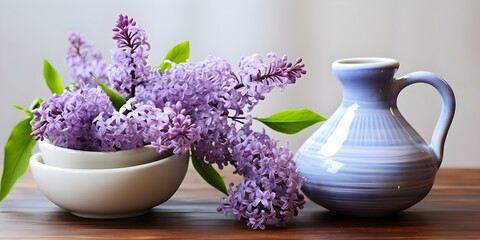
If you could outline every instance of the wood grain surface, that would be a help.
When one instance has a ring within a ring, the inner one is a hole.
[[[438,172],[435,184],[429,195],[422,201],[410,209],[391,217],[376,219],[354,218],[336,215],[310,202],[290,223],[286,228],[269,227],[266,231],[248,229],[244,222],[236,221],[233,216],[226,216],[216,211],[221,194],[203,182],[196,172],[190,167],[187,177],[174,197],[145,215],[132,218],[112,220],[98,220],[79,218],[56,206],[43,196],[39,191],[29,172],[20,180],[7,198],[0,205],[0,239],[252,239],[429,239],[480,239],[480,169],[442,169]],[[238,178],[227,175],[226,181],[238,181]]]

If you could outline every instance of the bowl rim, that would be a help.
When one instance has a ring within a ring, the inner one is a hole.
[[[149,145],[142,146],[137,148],[125,150],[121,150],[108,152],[94,151],[81,150],[62,147],[57,146],[45,140],[41,140],[43,141],[38,141],[38,144],[43,146],[44,147],[56,150],[59,150],[69,154],[73,154],[92,155],[112,155],[110,156],[118,155],[122,155],[128,153],[133,153],[138,152],[145,151],[145,148],[152,148],[153,150],[153,146],[149,144]],[[163,156],[162,157],[166,154],[164,153],[159,155]]]
[[[158,160],[158,159],[165,158],[172,155],[171,151],[166,151],[161,154],[151,145],[142,146],[134,149],[114,151],[110,152],[92,151],[79,150],[56,146],[48,141],[41,141],[39,145],[39,150],[42,154],[43,161],[46,165],[65,168],[88,169],[101,169],[118,168],[138,165]]]
[[[117,168],[95,169],[87,169],[65,168],[52,166],[45,164],[41,155],[41,152],[37,152],[31,156],[30,160],[30,164],[35,167],[47,169],[55,171],[59,171],[77,173],[85,173],[89,172],[102,173],[102,172],[107,173],[118,173],[130,171],[136,171],[152,167],[153,166],[166,164],[166,162],[175,161],[175,160],[180,161],[183,157],[187,158],[187,164],[188,162],[189,151],[181,155],[172,155],[160,158],[154,161],[142,164],[131,166]]]

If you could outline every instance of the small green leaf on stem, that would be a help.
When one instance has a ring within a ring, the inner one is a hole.
[[[39,98],[36,98],[31,104],[29,108],[30,112],[31,111],[40,107],[40,106],[43,102],[43,99]]]
[[[101,82],[97,80],[97,84],[104,90],[110,99],[114,107],[118,112],[120,109],[126,102],[125,98],[124,98],[118,93],[107,86]]]
[[[4,199],[16,182],[25,172],[28,166],[30,158],[32,154],[32,150],[36,143],[35,139],[31,135],[31,129],[30,122],[32,118],[30,117],[19,122],[13,129],[5,145],[4,158],[4,166],[0,189],[0,201]]]
[[[315,124],[327,120],[323,117],[314,112],[308,109],[303,108],[301,109],[287,110],[279,112],[268,117],[264,118],[254,117],[254,119],[259,121],[263,123],[272,129],[284,133],[289,134],[293,134],[298,132],[310,126]]]
[[[21,111],[22,111],[27,114],[27,117],[32,118],[33,118],[33,116],[32,112],[28,109],[25,108],[18,105],[13,105],[14,107]]]
[[[33,118],[33,116],[32,111],[40,106],[43,101],[44,100],[40,98],[36,98],[31,104],[29,108],[30,109],[27,109],[21,106],[14,104],[13,106],[19,110],[24,112],[25,114],[26,112],[27,117],[32,118]]]
[[[176,45],[169,50],[165,57],[164,61],[158,66],[163,72],[168,69],[172,67],[170,62],[177,63],[185,62],[189,57],[190,51],[189,41],[186,41]]]
[[[228,192],[225,184],[222,178],[219,174],[211,165],[205,166],[203,166],[199,159],[192,153],[191,155],[192,163],[194,167],[201,177],[209,184],[226,195],[228,195]]]
[[[59,76],[59,75],[52,65],[45,59],[44,62],[43,74],[47,85],[51,92],[54,93],[61,94],[63,91],[62,82]]]

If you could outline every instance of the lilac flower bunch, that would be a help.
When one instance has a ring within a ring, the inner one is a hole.
[[[296,78],[306,73],[300,58],[293,64],[284,56],[280,58],[274,53],[269,53],[271,61],[269,66],[261,60],[258,55],[243,58],[239,65],[241,70],[236,75],[232,70],[230,64],[221,58],[209,56],[203,61],[196,63],[188,62],[175,65],[163,74],[138,87],[136,98],[140,101],[153,101],[157,107],[161,107],[170,102],[181,102],[186,108],[186,112],[191,115],[195,122],[201,129],[201,141],[196,143],[195,155],[211,164],[216,163],[221,170],[228,162],[232,158],[229,140],[236,129],[235,123],[241,122],[246,116],[241,116],[246,108],[250,110],[271,91],[276,87],[284,88],[286,84],[294,83]]]
[[[199,128],[191,120],[179,103],[172,106],[168,105],[161,109],[156,108],[153,104],[135,104],[134,99],[126,103],[119,111],[115,111],[109,98],[99,87],[92,88],[84,87],[72,87],[60,95],[55,95],[48,101],[41,103],[40,108],[33,110],[32,134],[38,140],[49,139],[54,145],[66,148],[95,151],[113,151],[133,149],[151,143],[158,152],[163,152],[172,149],[175,154],[183,154],[191,147],[192,143],[199,140]]]
[[[249,111],[272,90],[276,87],[283,89],[287,84],[293,83],[306,72],[300,58],[293,63],[289,62],[286,56],[280,57],[274,53],[269,53],[270,64],[264,63],[258,55],[242,58],[239,65],[240,70],[237,75],[225,60],[217,57],[208,57],[203,61],[196,63],[188,62],[175,65],[163,74],[138,87],[136,98],[140,101],[151,101],[159,108],[173,102],[179,102],[185,107],[185,111],[200,128],[200,140],[193,144],[192,153],[205,164],[217,164],[220,169],[229,164],[236,166],[236,173],[244,176],[244,180],[235,188],[231,185],[227,197],[221,199],[221,207],[217,210],[227,214],[232,213],[239,219],[244,218],[248,220],[247,224],[253,228],[265,229],[266,225],[284,226],[292,217],[297,215],[299,208],[303,208],[305,201],[299,190],[303,182],[295,165],[292,152],[285,147],[278,147],[276,142],[265,133],[254,132],[251,128],[251,116],[243,115],[245,110]]]
[[[33,132],[32,135],[38,140],[49,139],[54,145],[66,148],[89,150],[96,150],[96,144],[93,140],[93,136],[91,130],[93,120],[100,114],[112,114],[114,109],[108,96],[98,87],[94,87],[90,88],[86,87],[72,87],[60,95],[55,94],[48,101],[44,102],[36,109],[32,112],[34,119],[31,123]]]
[[[292,152],[285,146],[278,146],[276,141],[263,132],[252,131],[252,117],[248,113],[275,88],[283,89],[306,73],[301,57],[291,62],[286,56],[269,53],[265,62],[259,55],[242,57],[238,65],[239,70],[235,73],[228,61],[211,55],[204,60],[196,63],[189,61],[177,63],[171,62],[171,69],[151,68],[147,62],[150,47],[146,33],[131,17],[120,15],[113,30],[116,47],[112,52],[112,64],[107,68],[98,51],[78,33],[72,34],[69,39],[71,45],[67,51],[67,65],[72,69],[72,77],[76,85],[44,102],[33,113],[32,134],[38,140],[49,139],[54,145],[69,148],[98,151],[114,151],[137,148],[150,143],[159,153],[170,151],[178,155],[190,151],[193,156],[192,161],[198,161],[204,166],[215,164],[219,169],[232,164],[236,172],[245,178],[237,185],[231,183],[226,196],[221,198],[219,212],[235,215],[237,219],[245,219],[252,229],[265,229],[268,225],[285,226],[305,204],[304,197],[299,190],[304,181],[295,165]],[[109,87],[119,93],[126,101],[119,109],[111,101],[111,95],[103,91]],[[92,75],[108,86],[97,86]]]
[[[98,143],[98,151],[113,151],[138,148],[142,146],[146,143],[151,143],[156,150],[161,153],[172,150],[175,155],[183,154],[192,147],[193,142],[199,141],[199,128],[191,121],[189,116],[185,115],[185,111],[179,103],[166,106],[162,109],[157,108],[151,103],[137,104],[134,99],[130,99],[118,112],[113,112],[113,114],[99,114],[93,121],[93,133]]]
[[[66,58],[65,60],[67,65],[71,71],[71,76],[74,81],[79,84],[81,83],[90,85],[91,86],[97,86],[97,84],[91,75],[95,75],[100,82],[107,83],[108,79],[106,72],[107,64],[103,59],[101,53],[95,49],[94,44],[89,42],[79,33],[71,33],[68,39],[70,45],[67,50]]]
[[[279,87],[282,91],[288,84],[294,84],[299,77],[307,72],[303,69],[302,59],[298,58],[295,63],[289,62],[286,55],[281,57],[274,53],[269,53],[267,57],[271,60],[268,67],[258,55],[254,55],[246,57],[242,57],[241,61],[239,65],[240,70],[238,75],[242,81],[236,86],[237,89],[241,89],[241,95],[245,97],[245,106],[250,110],[261,100],[265,100],[265,94],[271,92],[275,87]]]
[[[141,128],[146,129],[143,135],[146,141],[151,143],[154,148],[159,152],[164,152],[171,150],[177,155],[186,153],[192,147],[194,143],[200,140],[200,127],[193,123],[189,115],[186,114],[185,110],[179,102],[165,105],[162,109],[157,108],[150,102],[137,105],[138,118],[142,120]]]
[[[236,187],[232,182],[228,191],[228,196],[221,198],[221,205],[217,210],[226,214],[233,213],[239,219],[243,218],[248,220],[247,224],[253,228],[265,229],[266,225],[285,226],[288,221],[298,214],[298,209],[303,207],[305,203],[304,196],[298,191],[305,180],[300,176],[293,160],[293,153],[286,147],[278,147],[277,142],[272,139],[264,132],[255,132],[250,129],[251,119],[248,119],[248,121],[236,135],[232,140],[232,159],[236,167],[236,172],[245,178]]]
[[[182,154],[192,147],[193,142],[198,141],[200,129],[191,120],[189,115],[185,115],[185,111],[180,102],[170,102],[159,108],[147,101],[138,104],[133,96],[136,87],[144,83],[148,79],[159,75],[159,71],[151,69],[146,62],[147,52],[150,48],[145,31],[129,16],[120,15],[115,27],[113,39],[117,41],[117,46],[112,54],[113,63],[107,68],[103,67],[104,62],[97,50],[78,33],[72,33],[69,38],[70,46],[67,50],[67,64],[74,74],[73,78],[77,85],[60,95],[55,95],[48,101],[42,103],[40,108],[33,111],[32,134],[38,140],[49,139],[54,145],[73,149],[97,151],[112,151],[125,150],[137,148],[149,143],[160,153],[170,150],[175,154]],[[116,112],[107,94],[95,83],[95,76],[107,77],[108,82],[104,81],[130,100]],[[102,66],[95,68],[94,64],[98,64]]]
[[[145,82],[146,82],[150,74],[151,69],[147,64],[148,50],[150,50],[150,46],[147,40],[147,35],[143,29],[131,18],[125,15],[120,15],[117,21],[116,25],[113,29],[114,34],[113,39],[117,41],[117,46],[112,53],[113,64],[108,67],[108,75],[111,86],[123,96],[128,99],[135,96],[135,88]]]

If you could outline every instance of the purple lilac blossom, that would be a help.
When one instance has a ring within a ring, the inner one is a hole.
[[[199,141],[199,136],[200,128],[193,124],[189,116],[185,115],[185,111],[179,103],[170,105],[169,103],[162,109],[156,108],[153,103],[149,102],[138,104],[135,98],[131,98],[127,102],[119,111],[107,116],[102,113],[94,120],[93,131],[99,142],[99,151],[114,151],[138,148],[146,143],[151,143],[154,148],[160,153],[172,150],[174,154],[178,155],[186,153],[192,146],[195,142]]]
[[[94,48],[94,44],[89,42],[79,33],[71,33],[68,38],[70,45],[67,49],[66,59],[65,60],[67,65],[70,69],[73,80],[78,84],[82,83],[87,84],[91,87],[96,87],[97,85],[96,81],[92,76],[92,74],[100,81],[106,84],[108,83],[108,79],[106,72],[107,65],[103,59],[100,52]]]
[[[247,219],[249,227],[264,229],[268,225],[284,226],[305,205],[304,196],[298,191],[303,182],[294,163],[292,152],[285,147],[278,147],[276,142],[265,134],[251,131],[251,116],[242,116],[244,109],[250,110],[271,91],[276,87],[282,89],[288,84],[293,83],[306,72],[300,58],[294,63],[288,62],[287,58],[272,53],[267,56],[271,60],[267,66],[258,55],[242,58],[239,73],[235,75],[225,60],[210,56],[204,61],[196,63],[189,62],[178,64],[137,89],[137,98],[141,101],[153,101],[155,105],[160,108],[172,102],[180,102],[195,123],[201,128],[200,140],[193,145],[193,152],[204,164],[217,164],[220,169],[231,163],[235,165],[237,173],[245,177],[237,187],[230,186],[228,197],[222,198],[219,210],[226,214],[233,213],[239,219]],[[238,123],[246,123],[238,130]]]
[[[179,102],[185,109],[185,114],[190,115],[192,120],[201,131],[200,136],[201,141],[197,142],[194,147],[198,157],[211,163],[215,163],[221,168],[226,165],[230,158],[228,148],[228,134],[234,126],[229,121],[229,112],[235,105],[235,101],[231,100],[231,96],[239,93],[234,88],[238,83],[235,79],[229,64],[225,60],[214,57],[209,57],[204,61],[197,63],[188,62],[176,65],[171,69],[166,71],[163,75],[159,75],[153,80],[148,82],[137,89],[137,99],[140,101],[153,101],[157,107],[162,108],[170,103],[175,103]],[[233,111],[241,111],[239,107]]]
[[[128,99],[135,96],[136,87],[145,82],[149,77],[151,68],[147,64],[148,53],[147,52],[150,48],[145,31],[131,18],[125,15],[119,15],[116,25],[113,29],[114,33],[113,39],[117,41],[116,47],[112,52],[112,57],[113,63],[108,67],[107,72],[111,86],[124,97]]]
[[[240,70],[237,75],[233,72],[229,63],[221,58],[210,56],[203,61],[196,63],[188,62],[174,65],[162,75],[158,74],[153,77],[147,82],[137,88],[136,97],[140,102],[153,101],[157,107],[161,108],[167,103],[180,102],[185,108],[186,114],[190,115],[195,124],[201,128],[201,140],[195,144],[194,151],[198,158],[210,164],[217,164],[221,170],[232,159],[229,141],[230,135],[236,131],[235,122],[240,122],[245,108],[249,111],[275,87],[283,88],[286,84],[294,83],[297,78],[306,73],[300,58],[294,63],[288,62],[287,56],[279,57],[274,53],[270,53],[267,57],[271,60],[269,65],[265,64],[258,55],[242,58],[240,64]]]
[[[241,81],[237,87],[241,94],[246,98],[244,101],[248,111],[252,110],[255,105],[261,100],[265,100],[265,95],[270,92],[276,87],[279,87],[282,91],[286,85],[295,83],[297,78],[299,78],[307,72],[303,69],[304,65],[301,58],[298,58],[295,63],[289,62],[286,55],[280,57],[275,53],[271,52],[267,56],[270,60],[268,67],[258,55],[254,55],[241,58],[239,65],[240,70],[238,73],[239,78]]]
[[[197,126],[192,121],[189,115],[186,114],[186,110],[182,108],[181,102],[177,102],[176,104],[166,104],[162,110],[151,110],[149,109],[147,114],[145,108],[141,107],[140,110],[146,113],[142,115],[147,116],[144,121],[146,127],[145,138],[148,142],[151,142],[153,147],[160,153],[172,150],[174,154],[178,155],[186,153],[190,149],[191,149],[194,143],[200,141],[200,132],[201,128]]]
[[[37,140],[49,139],[52,144],[60,147],[83,150],[96,150],[96,143],[95,138],[91,131],[92,122],[100,113],[111,114],[114,110],[109,98],[99,87],[93,88],[83,85],[77,87],[73,87],[65,91],[60,95],[55,94],[52,98],[47,101],[43,102],[39,108],[33,111],[34,118],[31,123],[32,127],[32,135]]]
[[[231,213],[235,215],[237,219],[247,219],[247,225],[255,229],[265,229],[266,225],[285,226],[288,221],[298,214],[298,209],[302,209],[305,203],[304,196],[299,191],[304,181],[295,165],[293,158],[293,153],[286,147],[278,147],[276,142],[264,133],[250,131],[247,123],[238,133],[232,142],[233,146],[233,161],[236,165],[236,173],[245,177],[235,188],[233,183],[230,185],[227,197],[222,197],[220,202],[221,206],[217,210],[227,215]]]
[[[101,113],[93,120],[92,131],[99,142],[97,150],[106,152],[113,151],[133,149],[140,147],[144,145],[144,140],[143,136],[144,128],[141,127],[140,119],[137,117],[137,113],[135,111],[131,111],[130,102],[127,102],[119,111],[109,115],[107,114]]]

